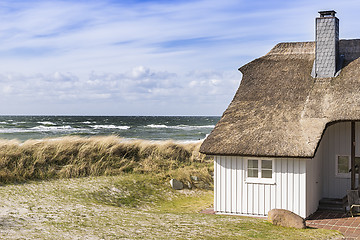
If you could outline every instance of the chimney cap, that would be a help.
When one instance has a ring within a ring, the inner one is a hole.
[[[335,17],[336,12],[334,10],[330,10],[328,11],[321,11],[317,12],[320,14],[320,17],[327,17],[332,16],[330,17]]]

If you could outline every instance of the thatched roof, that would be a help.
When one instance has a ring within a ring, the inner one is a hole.
[[[311,77],[315,54],[315,42],[281,43],[275,46],[268,54],[245,65],[239,69],[243,74],[243,78],[235,96],[233,100],[214,129],[201,146],[200,151],[207,154],[216,155],[278,156],[289,157],[313,157],[327,124],[335,121],[352,120],[360,120],[360,39],[354,40],[341,40],[339,50],[345,57],[341,72],[338,77],[320,79]]]

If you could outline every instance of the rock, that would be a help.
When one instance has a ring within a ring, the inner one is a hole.
[[[268,221],[274,225],[277,225],[285,227],[291,227],[295,228],[302,229],[306,228],[305,219],[304,219],[298,215],[290,211],[283,209],[273,209],[268,212]]]
[[[197,176],[191,176],[191,179],[194,181],[198,181],[199,180]]]
[[[170,182],[171,187],[175,190],[180,190],[184,188],[182,187],[184,187],[182,182],[175,179],[171,179]]]
[[[187,184],[187,188],[190,189],[192,188],[192,185],[188,180]]]

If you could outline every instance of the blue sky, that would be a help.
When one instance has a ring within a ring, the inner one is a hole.
[[[241,81],[241,74],[236,69],[252,60],[265,54],[278,42],[299,41],[312,41],[314,37],[314,20],[320,10],[336,9],[340,24],[340,38],[360,38],[358,12],[360,1],[350,0],[337,1],[331,0],[309,0],[287,1],[266,0],[182,1],[149,0],[143,1],[80,1],[6,0],[0,2],[0,102],[0,114],[93,115],[221,115],[231,101]]]

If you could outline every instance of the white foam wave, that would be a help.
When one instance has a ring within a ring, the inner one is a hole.
[[[48,121],[39,121],[41,122],[37,122],[37,123],[45,125],[57,125],[55,123]]]
[[[150,124],[151,125],[147,125],[146,127],[151,128],[168,128],[170,127],[166,125],[162,125]]]
[[[6,122],[0,122],[0,124],[9,124]]]
[[[131,128],[128,126],[123,126],[107,125],[92,125],[91,127],[95,129],[117,129],[126,130]]]
[[[30,132],[29,130],[16,128],[3,128],[1,129],[0,127],[0,133],[17,133],[26,132]]]
[[[64,126],[47,126],[39,125],[41,126],[37,126],[29,129],[32,129],[30,130],[43,131],[56,131],[71,130],[75,130],[75,131],[79,129],[75,129],[68,125]]]

